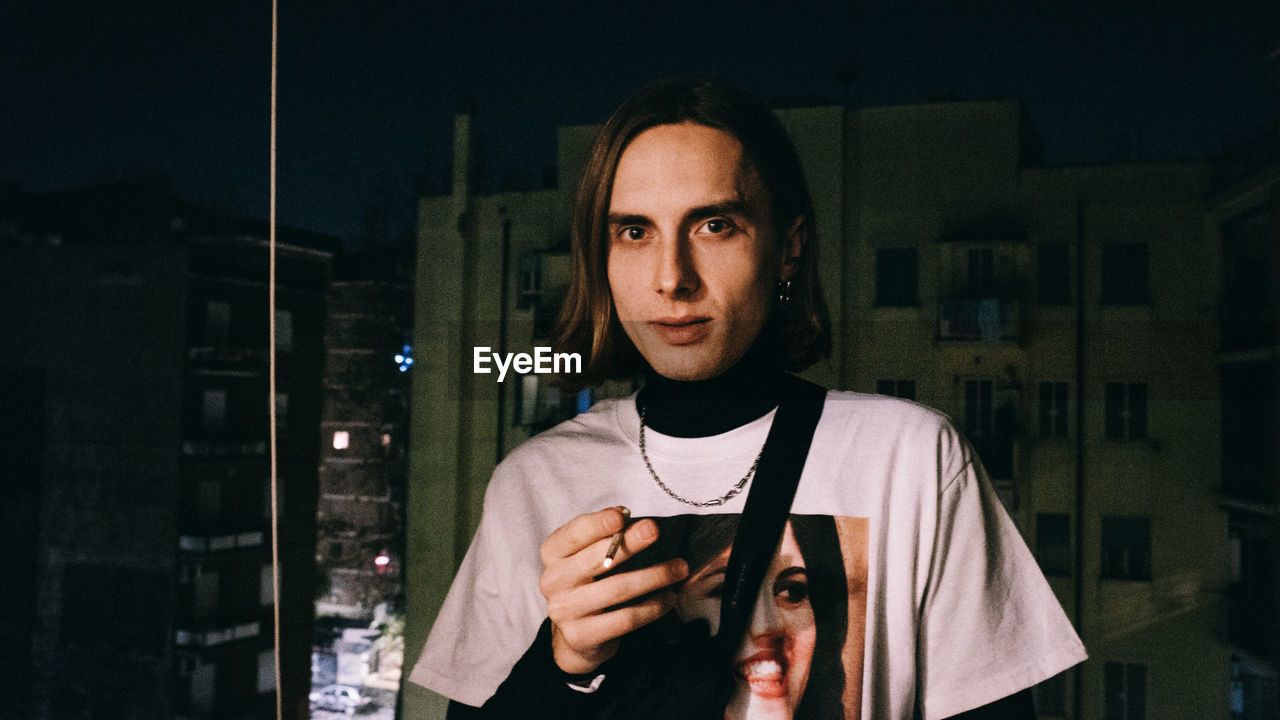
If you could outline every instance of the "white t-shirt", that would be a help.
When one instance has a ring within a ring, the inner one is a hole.
[[[793,517],[762,591],[737,670],[740,688],[731,706],[751,718],[751,709],[793,705],[806,692],[844,706],[821,709],[816,716],[872,719],[910,718],[918,693],[924,720],[944,718],[993,702],[1046,679],[1085,659],[1085,650],[968,445],[940,412],[889,397],[830,391],[791,510]],[[633,398],[605,401],[523,444],[498,466],[487,491],[482,520],[410,680],[458,701],[478,706],[490,697],[531,643],[547,611],[539,589],[541,542],[554,530],[582,513],[623,504],[637,517],[657,518],[663,540],[716,519],[689,517],[695,514],[741,514],[746,491],[719,507],[699,510],[675,501],[655,484],[638,451],[639,418]],[[773,417],[773,413],[738,428],[709,438],[682,439],[646,430],[647,452],[655,471],[674,492],[696,501],[720,497],[746,472],[761,449]],[[679,608],[706,606],[707,587],[695,587],[700,570],[691,560],[690,597]]]

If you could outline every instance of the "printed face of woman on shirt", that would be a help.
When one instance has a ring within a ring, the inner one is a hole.
[[[737,688],[726,710],[727,720],[791,718],[804,693],[812,660],[816,636],[815,620],[809,598],[806,566],[788,522],[778,551],[766,573],[747,634],[734,659]],[[687,579],[679,592],[677,611],[682,620],[707,619],[714,635],[718,630],[720,600],[730,549],[726,549]]]

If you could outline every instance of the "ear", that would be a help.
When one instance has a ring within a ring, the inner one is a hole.
[[[781,280],[791,280],[799,270],[801,254],[808,236],[808,222],[806,217],[802,215],[795,218],[781,243],[780,272]]]

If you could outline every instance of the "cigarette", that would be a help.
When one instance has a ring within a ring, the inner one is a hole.
[[[630,512],[628,508],[622,507],[620,511],[623,517],[623,528],[613,535],[611,542],[603,562],[603,567],[608,570],[613,564],[616,554],[620,547],[630,518]]]

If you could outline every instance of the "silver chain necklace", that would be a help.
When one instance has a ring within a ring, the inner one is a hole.
[[[642,405],[640,412],[640,418],[639,441],[640,451],[646,467],[652,478],[665,493],[676,501],[695,507],[713,507],[722,505],[740,493],[755,473],[764,450],[763,446],[747,472],[736,484],[720,497],[700,502],[687,499],[671,490],[659,477],[653,467],[646,451],[645,430],[645,409]]]

